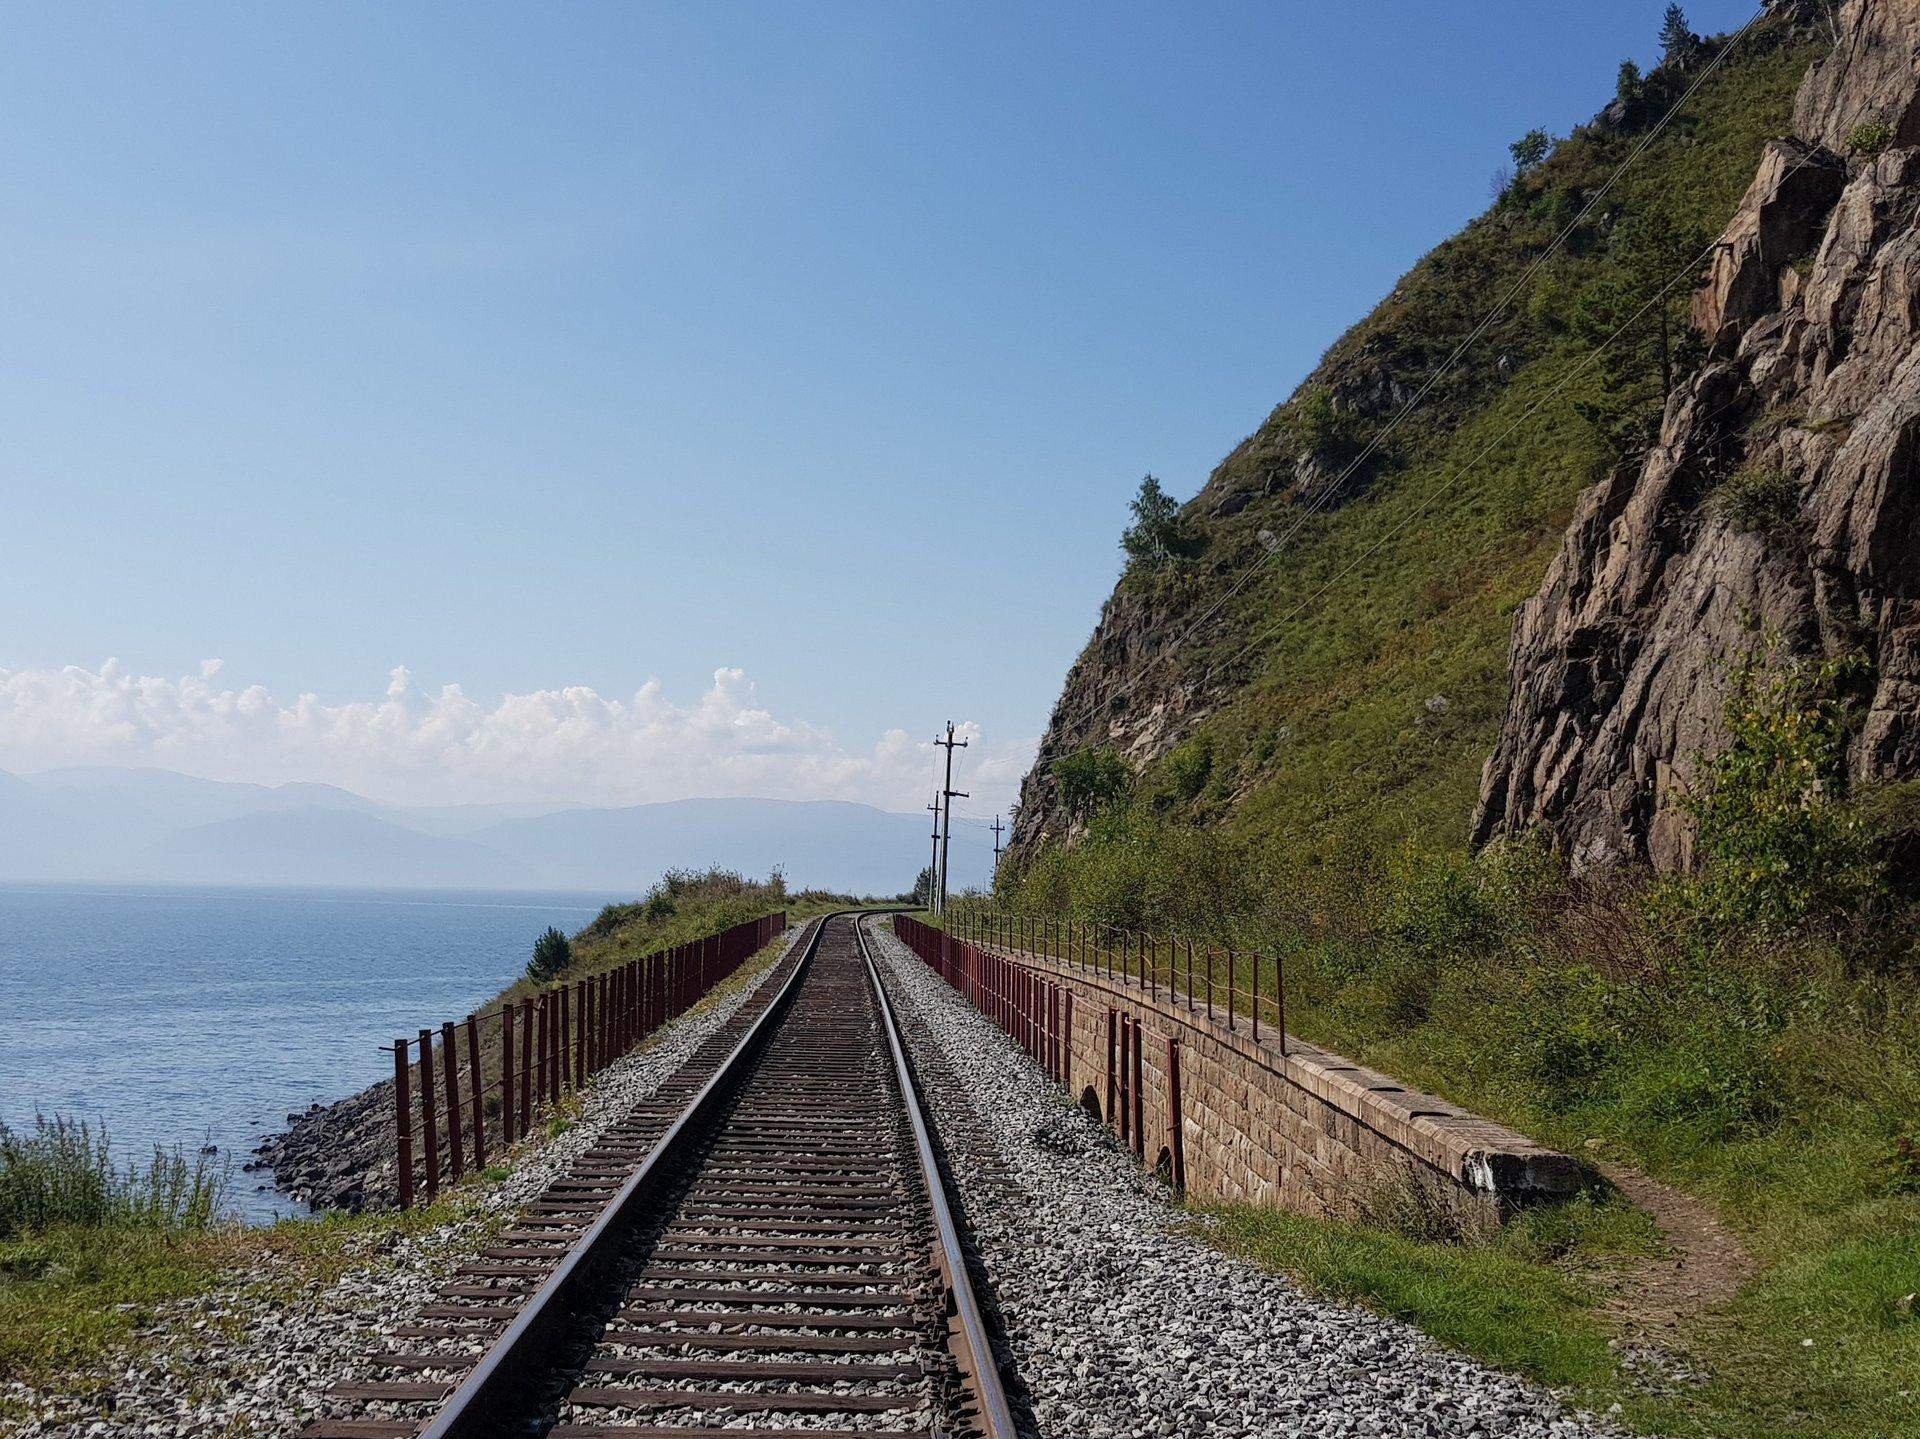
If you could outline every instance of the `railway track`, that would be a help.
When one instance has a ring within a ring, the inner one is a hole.
[[[657,1095],[608,1132],[408,1324],[392,1333],[409,1347],[366,1355],[367,1378],[334,1388],[353,1416],[314,1421],[306,1439],[443,1439],[548,1433],[559,1439],[684,1439],[718,1430],[822,1439],[893,1434],[1014,1439],[1016,1432],[897,1022],[855,918],[841,914],[817,921],[761,992],[771,997],[736,1014]]]

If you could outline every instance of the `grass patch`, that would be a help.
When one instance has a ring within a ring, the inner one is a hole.
[[[103,1382],[168,1304],[198,1296],[221,1284],[243,1282],[269,1289],[302,1279],[335,1280],[391,1237],[417,1233],[444,1223],[461,1211],[445,1203],[403,1214],[316,1217],[256,1228],[222,1225],[192,1232],[58,1223],[0,1241],[0,1382],[17,1382],[57,1392],[83,1392],[88,1384]]]
[[[1612,1206],[1588,1206],[1551,1221],[1562,1232],[1545,1248],[1522,1221],[1489,1244],[1461,1245],[1417,1240],[1349,1221],[1314,1219],[1286,1212],[1237,1206],[1203,1210],[1202,1234],[1219,1247],[1299,1280],[1310,1292],[1408,1321],[1448,1346],[1555,1387],[1596,1387],[1612,1382],[1616,1358],[1608,1346],[1609,1331],[1593,1311],[1594,1291],[1574,1267],[1577,1261],[1634,1249],[1645,1243],[1641,1229]]]

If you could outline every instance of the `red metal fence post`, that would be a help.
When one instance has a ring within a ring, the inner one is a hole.
[[[1146,1047],[1146,1033],[1141,1027],[1138,1019],[1133,1024],[1133,1153],[1144,1159],[1146,1155],[1146,1058],[1142,1052]]]
[[[590,997],[588,982],[583,980],[575,984],[577,1013],[574,1032],[575,1044],[574,1066],[576,1088],[585,1086],[589,1075]]]
[[[1177,1038],[1169,1034],[1166,1040],[1166,1063],[1167,1067],[1169,1147],[1171,1156],[1172,1185],[1176,1194],[1183,1194],[1186,1186],[1180,1066],[1180,1046]]]
[[[552,1064],[550,1038],[550,1017],[551,997],[550,992],[542,992],[536,997],[535,1009],[537,1036],[537,1090],[536,1101],[542,1108],[550,1103],[552,1090],[551,1079]]]
[[[520,1073],[520,1102],[521,1132],[523,1136],[531,1127],[533,1095],[533,1002],[531,997],[523,997],[521,1004],[520,1031],[521,1056]]]
[[[413,1175],[411,1121],[411,1100],[409,1083],[408,1042],[403,1036],[394,1042],[395,1070],[394,1082],[397,1186],[398,1208],[409,1209],[413,1202]]]
[[[466,1022],[469,1069],[472,1088],[473,1149],[475,1170],[480,1170],[486,1167],[485,1150],[484,1112],[485,1089],[478,1017],[470,1015]]]
[[[464,1147],[458,1073],[458,1049],[453,1023],[443,1021],[441,1055],[449,1134],[450,1179],[457,1184],[464,1174]]]
[[[1106,1055],[1106,1117],[1111,1128],[1119,1132],[1116,1110],[1117,1088],[1117,1011],[1109,1005],[1107,1014]]]
[[[423,1028],[418,1032],[420,1055],[420,1089],[423,1124],[424,1185],[427,1202],[431,1204],[437,1199],[439,1176],[438,1120],[436,1114],[437,1099],[434,1078],[433,1043],[432,1030]]]
[[[1275,959],[1276,967],[1276,1002],[1280,1049],[1281,1054],[1285,1056],[1288,1051],[1286,1020],[1286,1002],[1284,964],[1284,952],[1277,951]]]

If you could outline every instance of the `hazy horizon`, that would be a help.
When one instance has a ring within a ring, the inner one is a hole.
[[[388,804],[338,787],[298,784],[270,787],[207,779],[157,768],[94,767],[23,774],[0,771],[0,881],[23,882],[560,890],[643,890],[667,870],[715,865],[762,877],[778,867],[794,887],[881,894],[904,892],[929,856],[929,818],[849,801],[722,796],[625,805],[547,804],[412,806]],[[956,814],[950,864],[955,888],[983,883],[991,876],[991,839],[976,823]]]

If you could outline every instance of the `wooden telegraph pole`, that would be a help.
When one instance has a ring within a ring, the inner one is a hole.
[[[968,747],[968,740],[954,740],[955,726],[950,719],[946,724],[945,738],[936,738],[935,742],[945,748],[945,777],[942,792],[945,801],[937,880],[938,912],[944,913],[948,887],[948,862],[951,834],[951,799],[957,797],[971,797],[967,792],[955,791],[951,788],[953,749]]]

